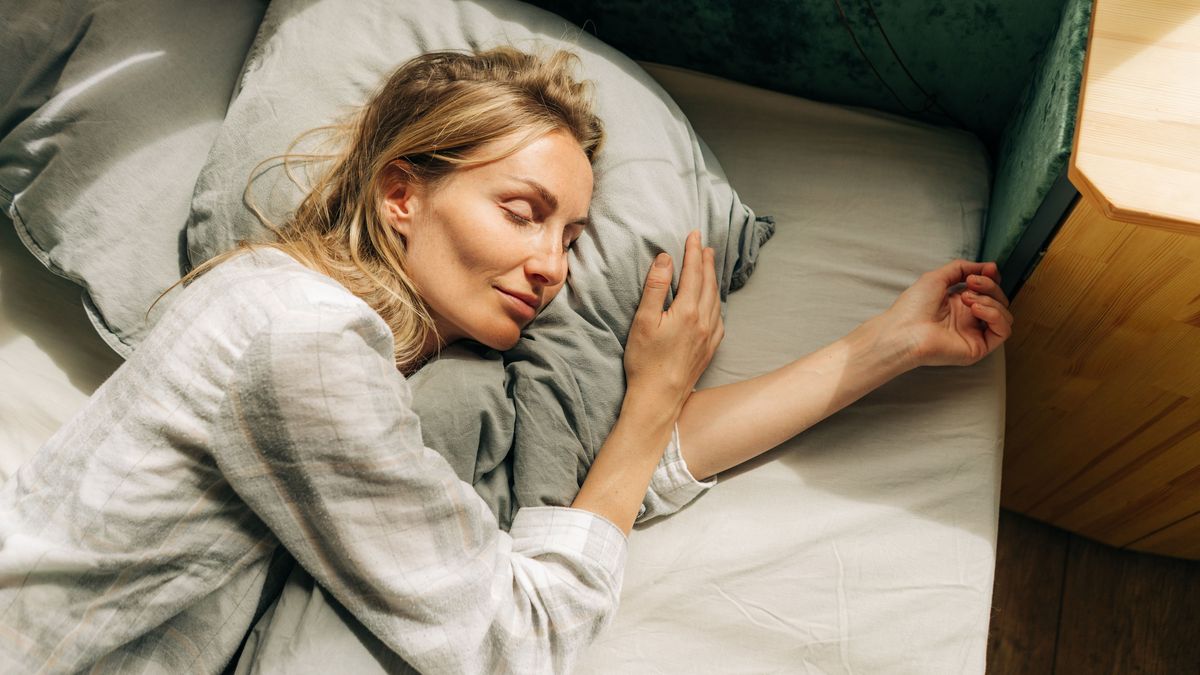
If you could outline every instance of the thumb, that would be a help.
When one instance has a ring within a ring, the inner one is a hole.
[[[647,275],[642,297],[637,311],[638,315],[647,315],[657,320],[663,311],[666,299],[672,280],[672,259],[666,252],[658,254]]]

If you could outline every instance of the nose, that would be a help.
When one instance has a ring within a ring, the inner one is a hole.
[[[548,242],[539,242],[536,248],[528,257],[525,264],[525,271],[528,277],[537,281],[540,286],[556,286],[564,282],[567,272],[568,261],[561,243],[552,240]]]

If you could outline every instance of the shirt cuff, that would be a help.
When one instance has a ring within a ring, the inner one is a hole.
[[[572,558],[587,558],[599,564],[616,579],[621,578],[627,554],[628,541],[625,535],[615,524],[600,515],[580,509],[565,507],[541,506],[519,508],[508,532],[513,541],[513,551],[531,557],[549,553],[566,555]]]
[[[675,512],[693,500],[700,494],[716,484],[718,479],[715,475],[705,481],[699,481],[693,476],[681,454],[678,425],[676,422],[671,439],[652,477],[646,497],[639,511],[638,521]]]

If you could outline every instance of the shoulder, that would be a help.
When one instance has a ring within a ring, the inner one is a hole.
[[[298,428],[315,421],[328,420],[331,413],[339,420],[357,420],[371,425],[381,410],[399,414],[411,409],[411,391],[406,380],[395,366],[393,337],[388,326],[372,308],[333,279],[309,269],[278,249],[262,249],[235,257],[213,269],[205,293],[220,294],[229,305],[225,313],[232,314],[238,335],[228,383],[232,398],[250,414],[266,414]],[[329,420],[327,428],[336,428],[338,423]]]
[[[194,311],[184,319],[193,322],[195,329],[222,332],[228,338],[244,343],[280,341],[293,344],[298,349],[330,344],[331,339],[337,338],[341,349],[356,347],[391,356],[393,341],[389,327],[372,308],[332,278],[308,268],[281,250],[263,247],[244,252],[221,263],[194,281],[188,288]]]
[[[237,301],[254,298],[257,304],[270,303],[282,310],[291,309],[302,311],[321,306],[350,311],[369,308],[366,304],[333,279],[308,268],[286,253],[276,248],[259,247],[238,254],[223,262],[196,280],[192,285]]]

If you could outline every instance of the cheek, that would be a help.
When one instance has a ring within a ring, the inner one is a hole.
[[[414,256],[427,256],[420,263],[432,273],[441,276],[442,282],[455,281],[447,277],[453,269],[456,274],[478,270],[486,266],[488,255],[488,244],[494,235],[475,224],[482,222],[479,213],[452,205],[434,210],[425,224],[430,235],[419,250],[413,250]]]
[[[510,243],[489,238],[480,231],[467,236],[455,246],[456,264],[460,269],[469,273],[477,280],[489,281],[494,277],[502,277],[513,268],[512,262],[516,259]]]
[[[430,227],[427,231],[434,235],[426,246],[418,247],[427,258],[418,263],[429,273],[439,275],[441,284],[457,286],[463,284],[474,286],[504,278],[511,279],[513,271],[521,267],[530,247],[536,245],[535,241],[522,237],[520,232],[498,212],[498,208],[488,200],[449,199],[434,209],[426,225]],[[446,278],[453,269],[455,279]]]

